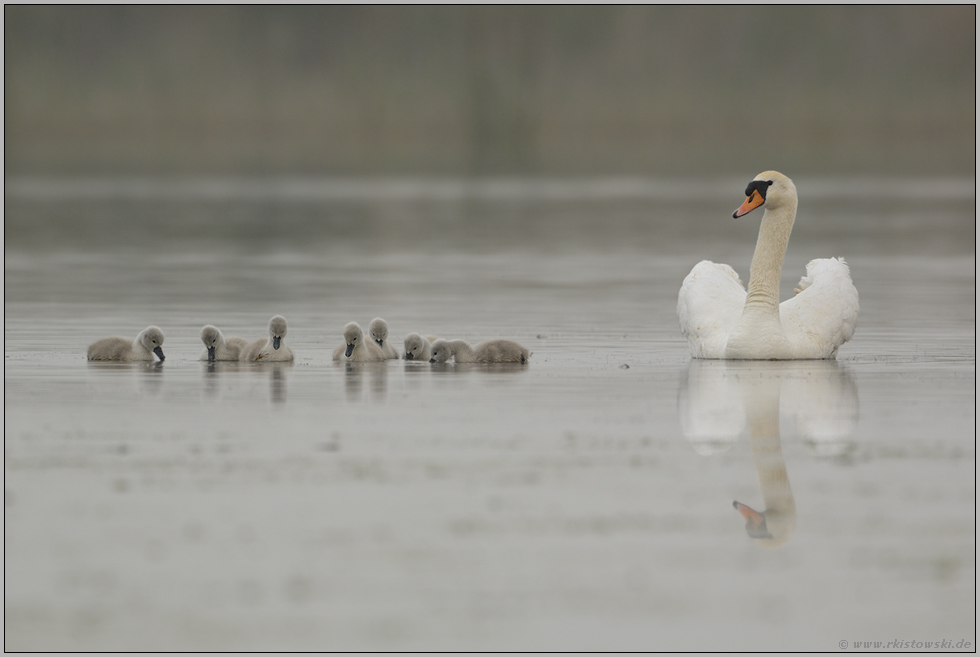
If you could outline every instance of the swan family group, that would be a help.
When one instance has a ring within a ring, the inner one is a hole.
[[[401,358],[443,364],[451,359],[460,363],[526,363],[531,353],[514,341],[499,339],[482,342],[472,347],[464,340],[445,340],[413,333],[406,336],[404,356],[400,356],[398,351],[388,339],[388,325],[383,318],[375,318],[369,325],[369,339],[365,339],[361,326],[354,322],[347,324],[343,332],[343,341],[333,352],[333,361],[364,362],[376,362]],[[251,342],[241,337],[225,337],[217,327],[210,325],[203,326],[201,338],[206,350],[200,358],[207,361],[290,362],[294,360],[293,351],[283,342],[287,332],[286,318],[276,315],[269,321],[268,336]],[[87,355],[89,361],[152,361],[155,357],[162,361],[165,357],[162,347],[164,340],[163,332],[153,325],[142,331],[134,341],[120,337],[105,338],[89,346]]]
[[[678,296],[677,315],[692,357],[709,359],[831,359],[855,331],[859,309],[858,294],[843,258],[816,259],[809,262],[792,299],[779,303],[779,287],[782,268],[797,209],[797,188],[787,176],[770,170],[756,176],[746,187],[744,203],[732,214],[736,219],[762,206],[764,210],[747,289],[732,266],[705,261],[698,263],[684,280]],[[461,340],[448,341],[413,333],[406,337],[404,359],[434,362],[527,362],[530,354],[524,347],[510,340],[491,340],[472,346]],[[286,333],[286,320],[279,315],[270,320],[268,337],[250,343],[241,338],[225,338],[217,328],[205,325],[201,338],[208,350],[202,360],[292,361],[292,351],[282,343]],[[335,361],[378,361],[400,358],[397,350],[387,341],[388,325],[378,317],[369,326],[370,339],[366,339],[359,325],[352,322],[343,329],[344,342],[332,353]],[[87,352],[90,360],[164,360],[162,331],[152,325],[139,334],[134,342],[124,338],[108,338],[92,344]]]

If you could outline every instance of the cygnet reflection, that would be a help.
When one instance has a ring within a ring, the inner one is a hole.
[[[345,399],[349,402],[361,402],[365,397],[365,388],[368,392],[371,401],[380,402],[387,400],[388,367],[386,362],[363,362],[349,361],[344,363],[344,377]]]
[[[286,372],[293,366],[293,362],[287,361],[248,362],[220,361],[203,362],[204,383],[202,393],[204,402],[213,403],[227,399],[265,397],[267,393],[269,401],[274,405],[283,404],[287,398],[287,379]]]

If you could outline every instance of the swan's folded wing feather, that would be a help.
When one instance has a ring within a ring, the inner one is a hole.
[[[856,327],[859,308],[858,292],[852,282],[848,266],[842,258],[815,259],[808,264],[806,275],[800,281],[798,295],[780,304],[780,321],[790,340],[799,345],[804,345],[809,358],[831,358],[835,356],[838,348],[852,337]]]
[[[738,321],[745,303],[746,291],[736,272],[730,266],[703,260],[696,265],[685,279],[679,292],[677,309],[681,332],[688,340],[692,356],[698,358],[723,358],[729,335]]]

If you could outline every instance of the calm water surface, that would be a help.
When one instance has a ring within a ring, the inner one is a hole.
[[[854,227],[846,205],[816,205],[823,229],[798,221],[784,273],[785,298],[811,258],[845,255],[862,298],[858,331],[834,362],[738,363],[691,361],[676,324],[676,293],[685,274],[702,257],[731,263],[746,278],[758,223],[675,229],[652,210],[649,227],[636,219],[645,202],[602,199],[575,213],[571,238],[553,201],[537,199],[549,219],[518,239],[486,229],[498,213],[502,225],[519,225],[513,206],[479,206],[486,240],[406,238],[418,227],[434,233],[460,211],[456,197],[430,199],[433,225],[424,211],[375,215],[371,230],[397,229],[402,237],[380,249],[371,235],[268,246],[253,238],[191,248],[182,236],[145,248],[68,247],[55,237],[8,235],[5,264],[5,646],[9,650],[839,650],[840,641],[975,640],[975,267],[972,199],[947,202],[936,210],[947,236],[934,236],[895,213],[909,201],[898,193],[857,202],[872,219]],[[386,318],[397,345],[409,331],[468,339],[511,337],[534,352],[528,366],[429,365],[402,361],[348,366],[330,362],[345,322]],[[200,326],[212,322],[229,335],[260,338],[273,313],[287,317],[295,364],[201,363]],[[85,347],[98,337],[135,334],[150,323],[164,329],[166,362],[147,364],[86,363]],[[50,200],[8,194],[8,216],[27,207],[49,229],[95,210],[83,204],[76,216]],[[748,532],[733,500],[767,513],[766,532]],[[124,226],[133,201],[104,200]]]

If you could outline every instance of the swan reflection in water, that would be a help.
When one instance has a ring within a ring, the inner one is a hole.
[[[857,388],[848,372],[835,361],[727,361],[694,359],[690,364],[681,384],[678,406],[682,430],[696,452],[706,456],[729,450],[743,433],[747,432],[763,498],[764,510],[760,512],[738,501],[733,504],[746,520],[746,533],[761,545],[772,548],[789,541],[796,527],[796,508],[782,451],[781,437],[801,437],[811,454],[819,456],[845,456],[854,449],[858,412]]]
[[[251,384],[254,380],[250,373],[255,376],[268,377],[269,383],[269,399],[274,404],[284,404],[287,397],[287,391],[285,371],[293,366],[291,361],[275,362],[246,363],[235,361],[208,361],[203,363],[205,377],[203,394],[206,400],[213,402],[219,398],[237,383],[242,381],[241,377],[246,376],[245,384]],[[220,384],[223,373],[228,374],[224,379],[224,386]]]

